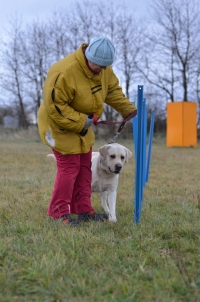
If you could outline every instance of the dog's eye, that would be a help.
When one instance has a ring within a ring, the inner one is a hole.
[[[121,160],[124,160],[126,158],[123,156],[121,156]]]
[[[113,159],[117,156],[114,155],[109,156]]]

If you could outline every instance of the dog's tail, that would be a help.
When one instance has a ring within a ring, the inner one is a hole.
[[[54,159],[55,161],[56,159],[54,155],[55,154],[48,154],[47,157],[50,157]]]

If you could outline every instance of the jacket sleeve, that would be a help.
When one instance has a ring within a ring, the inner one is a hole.
[[[109,77],[108,92],[105,101],[106,105],[107,104],[113,108],[123,116],[123,118],[127,117],[128,115],[137,110],[135,105],[132,104],[128,98],[126,98],[123,92],[121,87],[119,85],[119,81],[115,74],[114,73],[111,67],[109,67],[109,72],[110,72]]]
[[[82,113],[76,111],[69,105],[73,99],[75,94],[75,90],[70,84],[70,82],[64,74],[60,72],[54,80],[46,81],[43,91],[44,95],[44,100],[46,99],[45,106],[47,110],[49,115],[54,121],[57,124],[62,128],[78,133],[83,129],[86,119],[86,115]],[[45,96],[46,93],[46,97]]]

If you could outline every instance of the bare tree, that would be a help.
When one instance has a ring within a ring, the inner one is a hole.
[[[104,35],[110,38],[115,45],[117,42],[117,33],[118,29],[117,22],[117,18],[121,15],[121,11],[122,7],[113,0],[109,0],[104,3],[104,5],[101,3],[98,4],[98,8],[97,15],[101,18],[95,24],[95,28],[98,34]]]
[[[197,56],[197,60],[195,62],[195,70],[192,85],[193,83],[192,92],[194,95],[194,97],[197,101],[198,106],[197,121],[197,125],[199,130],[200,128],[200,55],[198,52]]]
[[[9,93],[9,98],[11,98],[10,102],[15,109],[19,118],[20,127],[28,128],[28,122],[26,113],[25,96],[24,90],[23,71],[22,57],[21,48],[21,43],[23,35],[22,26],[22,21],[17,18],[10,24],[10,28],[7,32],[7,35],[4,43],[2,43],[3,47],[1,49],[1,64],[3,68],[1,85],[3,89]]]
[[[145,28],[145,23],[140,20],[135,18],[134,14],[129,14],[125,7],[121,12],[120,16],[117,17],[117,57],[118,55],[117,66],[118,70],[122,73],[122,78],[125,84],[125,93],[128,99],[130,97],[129,93],[131,84],[133,84],[137,76],[138,78],[137,62],[142,58],[143,49],[145,46],[144,32]]]
[[[48,30],[48,42],[50,49],[51,54],[54,59],[54,61],[57,61],[64,57],[69,53],[75,49],[71,46],[73,42],[72,41],[77,39],[77,36],[78,32],[72,30],[71,25],[70,14],[71,16],[71,11],[63,9],[61,11],[61,9],[52,12],[52,16],[48,19],[47,24],[46,23]]]
[[[48,29],[48,28],[45,24],[38,22],[34,22],[29,26],[27,27],[24,33],[23,39],[21,43],[21,54],[22,58],[21,62],[23,66],[23,81],[26,83],[25,88],[26,95],[30,102],[35,114],[35,117],[37,117],[37,112],[42,100],[42,90],[48,68],[52,64],[54,60],[49,43],[49,39],[50,35]]]
[[[180,98],[184,101],[188,101],[188,93],[189,87],[193,73],[193,66],[192,62],[200,46],[199,41],[199,1],[195,0],[162,0],[160,1],[156,0],[152,6],[152,16],[155,23],[155,27],[150,29],[152,33],[149,34],[149,48],[146,54],[143,67],[140,66],[139,70],[148,81],[166,92],[169,98],[173,102],[176,98]]]
[[[167,90],[173,95],[171,80],[173,74],[175,84],[178,85],[179,79],[177,75],[178,65],[175,63],[177,59],[175,50],[172,51],[170,47],[164,49],[163,44],[156,40],[152,43],[155,36],[152,35],[149,43],[149,47],[147,47],[144,31],[144,21],[140,20],[131,12],[125,7],[119,6],[115,4],[114,0],[99,3],[98,1],[85,0],[81,2],[75,2],[74,6],[69,8],[53,12],[52,17],[43,23],[38,20],[20,30],[16,33],[17,26],[12,28],[12,34],[9,34],[11,40],[8,39],[4,49],[4,64],[10,57],[10,48],[8,41],[17,43],[17,52],[16,59],[18,63],[17,67],[18,72],[15,81],[7,74],[7,84],[4,80],[4,86],[8,87],[7,91],[12,88],[13,93],[16,101],[16,95],[21,97],[21,102],[24,106],[24,115],[26,116],[30,109],[36,115],[42,99],[42,90],[47,71],[54,62],[62,58],[78,48],[82,42],[89,42],[92,38],[105,35],[110,38],[114,43],[116,50],[116,56],[113,67],[120,80],[123,87],[125,86],[125,95],[130,99],[130,92],[135,81],[139,76],[145,78],[155,84],[158,77],[159,76],[159,86]],[[109,106],[105,105],[104,118],[115,121],[119,119],[119,114]],[[159,61],[151,59],[156,57],[157,53],[162,53],[158,70],[154,68]],[[166,67],[169,62],[171,65],[171,77]],[[148,63],[145,68],[141,68],[141,62],[146,62]],[[140,67],[143,71],[143,76],[137,74]],[[115,126],[109,128],[110,132],[115,131]],[[146,61],[144,59],[144,48],[146,51]],[[9,70],[6,66],[4,74]],[[163,75],[163,70],[165,70],[164,77],[160,77]],[[18,86],[18,94],[15,92]],[[14,40],[15,33],[17,36]]]
[[[74,19],[76,15],[79,25],[79,29],[82,34],[82,40],[84,37],[85,41],[86,42],[90,43],[91,38],[93,38],[95,33],[95,24],[97,24],[97,23],[102,21],[97,13],[97,7],[93,1],[83,0],[85,1],[81,1],[81,4],[77,2],[76,3],[74,9]]]
[[[144,78],[151,84],[162,90],[166,95],[171,102],[174,102],[175,98],[174,94],[175,86],[176,80],[175,82],[174,69],[174,56],[173,52],[169,53],[168,49],[163,49],[156,44],[156,40],[152,39],[152,43],[148,43],[146,48],[143,53],[144,57],[140,62],[136,62],[137,68]],[[167,68],[169,70],[166,70],[166,66]]]

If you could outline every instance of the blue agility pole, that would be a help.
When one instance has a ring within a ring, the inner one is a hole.
[[[140,221],[142,207],[143,195],[143,190],[145,186],[148,179],[150,164],[152,145],[153,132],[154,124],[154,112],[152,113],[151,120],[149,139],[148,153],[147,162],[146,161],[146,152],[147,122],[147,118],[146,99],[143,99],[143,86],[138,86],[137,105],[137,116],[132,119],[133,129],[134,142],[135,156],[135,163],[136,161],[135,170],[135,185],[134,208],[134,220],[137,225]]]
[[[142,139],[143,135],[142,111],[143,93],[143,86],[138,86],[137,105],[137,132],[136,153],[136,161],[135,182],[135,198],[134,217],[135,223],[139,223],[140,221],[141,211],[142,191],[143,183],[142,166],[142,162],[143,156],[140,156],[144,153],[142,153],[143,147],[142,148],[143,143]]]
[[[143,188],[145,188],[146,182],[146,146],[147,128],[147,113],[146,104],[146,100],[144,97],[142,104],[142,136],[143,134],[142,139],[143,157],[142,164],[142,168],[143,184]],[[142,193],[142,201],[143,199],[143,191]]]
[[[137,160],[136,158],[137,154],[137,132],[138,134],[137,127],[137,116],[135,116],[132,120],[133,133],[134,143],[135,158]]]
[[[147,162],[146,177],[146,181],[147,183],[149,178],[150,162],[151,158],[152,146],[153,135],[154,127],[155,114],[153,111],[151,117],[150,129],[149,138],[148,153]]]

